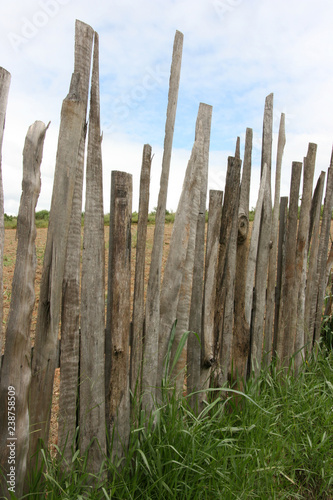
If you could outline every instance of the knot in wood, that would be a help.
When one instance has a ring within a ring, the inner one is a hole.
[[[249,222],[247,217],[245,217],[247,216],[243,214],[238,217],[238,243],[241,243],[245,241],[247,237],[249,226]]]
[[[114,355],[116,356],[120,356],[118,355],[122,354],[123,351],[121,347],[118,347],[114,346]]]

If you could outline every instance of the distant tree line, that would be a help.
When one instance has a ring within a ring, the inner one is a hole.
[[[35,216],[36,226],[38,228],[47,228],[48,226],[50,212],[47,210],[41,210],[36,212]],[[5,229],[15,229],[17,226],[17,216],[5,214],[4,213],[4,217]],[[172,210],[165,210],[165,223],[174,223],[175,217],[175,212]],[[155,219],[157,207],[154,207],[152,211],[148,215],[148,224],[155,224]],[[132,214],[132,224],[138,224],[138,212],[134,211]],[[104,225],[109,227],[110,215],[109,213],[104,215]],[[249,220],[253,222],[256,208],[252,208],[249,213]],[[82,212],[82,226],[84,222],[84,212]],[[208,220],[208,212],[206,209],[206,223]],[[323,212],[323,205],[321,208],[321,217]],[[333,218],[333,211],[332,213],[332,220]]]

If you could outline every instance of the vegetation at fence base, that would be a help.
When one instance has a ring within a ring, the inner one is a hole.
[[[141,419],[132,429],[129,451],[120,468],[106,460],[99,477],[91,476],[87,469],[87,457],[81,457],[77,451],[65,473],[60,461],[42,451],[45,470],[43,476],[37,473],[31,484],[29,499],[69,499],[165,499],[246,498],[331,499],[333,494],[333,458],[331,436],[333,421],[333,355],[323,345],[303,368],[298,377],[288,373],[279,373],[274,367],[262,372],[256,380],[250,379],[245,394],[237,398],[229,391],[214,397],[199,416],[195,416],[188,406],[186,398],[177,399],[172,391],[165,390],[163,403],[156,411],[147,427]]]

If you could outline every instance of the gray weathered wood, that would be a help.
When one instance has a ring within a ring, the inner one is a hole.
[[[201,361],[200,384],[202,390],[207,389],[209,385],[212,367],[215,363],[214,323],[216,296],[217,270],[218,263],[219,243],[222,213],[223,192],[214,190],[209,192],[209,216],[208,221],[205,266],[204,288],[202,318],[201,347]],[[203,391],[199,396],[200,404],[207,397]]]
[[[141,169],[139,207],[137,231],[136,254],[135,279],[133,305],[133,332],[131,350],[131,368],[130,385],[132,393],[136,395],[135,401],[138,406],[141,393],[142,359],[143,345],[144,323],[145,312],[144,309],[144,288],[147,227],[149,204],[149,195],[150,177],[152,158],[152,149],[150,145],[146,144],[143,149],[142,165]]]
[[[298,296],[297,309],[297,318],[294,347],[295,357],[295,368],[297,372],[300,367],[304,353],[303,349],[305,345],[305,300],[306,280],[308,260],[308,243],[313,182],[317,145],[313,143],[309,143],[307,155],[304,160],[303,179],[303,185],[302,198],[300,210],[297,239],[296,256],[295,283],[296,285],[294,293]]]
[[[256,298],[251,328],[251,368],[257,376],[260,370],[263,352],[263,344],[264,324],[266,305],[267,278],[270,246],[271,218],[272,217],[270,191],[270,180],[268,176],[266,179],[266,186],[264,194],[260,233],[258,245],[258,252],[256,265],[255,286],[255,294]],[[266,210],[263,209],[266,205]]]
[[[331,269],[333,265],[333,242],[331,238],[331,245],[329,253],[326,264],[326,273],[325,280],[327,284],[329,281],[330,276],[331,272]]]
[[[273,92],[267,96],[265,100],[265,104],[263,122],[262,148],[261,163],[261,176],[263,172],[264,165],[267,164],[267,172],[269,180],[271,179],[271,172],[272,150],[273,128]]]
[[[183,34],[176,30],[174,43],[169,88],[168,104],[165,131],[164,147],[158,204],[156,213],[154,239],[149,276],[146,301],[145,329],[144,348],[144,356],[142,373],[143,407],[147,414],[151,412],[154,402],[154,396],[157,378],[158,358],[159,327],[160,315],[160,304],[159,300],[161,283],[161,270],[164,234],[165,216],[168,184],[173,138],[179,87],[183,41]]]
[[[297,242],[298,204],[302,163],[298,162],[293,162],[292,167],[292,173],[290,191],[290,200],[285,247],[285,261],[283,273],[282,284],[281,300],[279,316],[279,329],[277,337],[277,345],[276,347],[278,362],[281,366],[288,367],[290,359],[293,353],[294,343],[294,334],[296,330],[296,326],[297,296],[294,291],[295,285],[296,246]]]
[[[32,363],[32,376],[30,400],[30,419],[31,427],[29,455],[31,471],[34,466],[36,459],[36,450],[41,439],[47,447],[49,433],[51,401],[57,350],[63,277],[64,273],[67,239],[70,221],[78,155],[84,124],[82,117],[82,103],[79,92],[80,74],[74,73],[72,79],[69,93],[63,102],[60,127],[52,198],[50,216],[41,283],[34,352]]]
[[[249,128],[247,128],[246,132],[244,158],[238,215],[238,227],[237,250],[235,296],[235,322],[232,351],[233,353],[233,378],[238,380],[238,387],[242,388],[242,379],[244,379],[246,374],[246,368],[250,345],[250,334],[249,325],[245,319],[245,287],[249,246],[249,203],[251,172],[253,131]]]
[[[81,250],[81,224],[83,179],[86,131],[84,126],[79,148],[76,176],[73,199],[71,219],[68,236],[64,277],[62,287],[61,338],[62,342],[61,360],[58,426],[58,444],[67,467],[72,457],[77,425],[78,384],[79,370],[79,331],[80,309],[80,272]],[[94,30],[86,24],[76,20],[75,29],[75,48],[74,71],[80,74],[80,94],[83,102],[82,113],[82,119],[86,121],[92,50]]]
[[[250,327],[251,323],[251,319],[253,300],[253,291],[255,279],[256,263],[258,248],[260,226],[262,211],[265,189],[266,189],[267,173],[267,165],[264,167],[260,182],[258,197],[252,229],[250,246],[248,255],[246,279],[245,284],[245,321]]]
[[[130,306],[131,260],[131,225],[132,203],[132,176],[124,172],[113,171],[111,183],[110,231],[109,246],[108,290],[107,305],[107,317],[105,351],[106,406],[107,412],[106,416],[110,442],[113,441],[111,456],[113,460],[120,459],[125,455],[128,446],[130,431],[130,412],[129,369],[130,365],[129,354],[129,337],[131,314]]]
[[[93,66],[92,71],[89,122],[86,175],[86,196],[82,264],[81,309],[80,373],[80,449],[83,454],[89,447],[89,471],[96,473],[100,470],[102,462],[106,454],[105,411],[105,387],[104,364],[105,338],[105,252],[104,229],[103,192],[103,182],[100,117],[99,74],[99,42],[97,32],[94,36]]]
[[[276,358],[277,340],[279,320],[279,316],[281,295],[282,280],[283,274],[283,264],[285,257],[285,241],[286,233],[287,219],[288,197],[281,197],[280,202],[279,229],[278,243],[277,266],[276,291],[275,301],[274,322],[273,348],[273,357]]]
[[[170,372],[170,376],[175,386],[177,396],[181,396],[183,391],[187,354],[188,340],[176,362],[175,357],[177,349],[182,337],[189,329],[189,319],[191,303],[191,296],[193,280],[194,257],[195,251],[197,223],[200,199],[200,194],[197,190],[195,201],[196,206],[191,209],[191,224],[189,236],[187,243],[187,248],[186,257],[184,261],[182,272],[182,279],[179,291],[177,309],[175,315],[177,322],[174,341],[172,345],[170,363],[172,366],[175,362],[174,372]],[[161,297],[164,292],[162,287]],[[161,303],[161,312],[162,310],[162,301]],[[163,365],[162,360],[159,362]]]
[[[172,326],[177,317],[177,311],[186,262],[188,275],[185,279],[192,283],[196,231],[197,227],[197,219],[199,211],[201,183],[201,176],[203,165],[203,147],[204,143],[202,122],[200,121],[190,158],[185,175],[182,191],[177,210],[170,242],[170,248],[164,272],[163,281],[161,289],[160,308],[159,343],[157,381],[157,387],[161,386],[162,379],[164,372],[164,363]],[[187,315],[187,325],[189,311],[191,292],[187,282],[182,291],[183,295],[181,300],[186,301]],[[184,322],[186,322],[186,314],[183,310]],[[174,342],[179,343],[179,336]],[[181,335],[179,329],[177,334]]]
[[[321,206],[324,188],[325,179],[326,175],[325,172],[321,172],[315,190],[313,197],[311,211],[311,219],[310,230],[308,239],[311,241],[307,279],[305,302],[304,333],[305,334],[304,343],[307,353],[311,353],[313,342],[314,324],[317,300],[318,284],[318,275],[317,271],[319,246],[320,224],[320,220]]]
[[[193,277],[189,325],[189,330],[201,337],[202,319],[203,288],[204,272],[205,246],[205,230],[206,224],[205,220],[206,210],[208,179],[209,151],[212,114],[212,106],[200,102],[196,130],[197,133],[199,122],[201,119],[203,131],[203,164],[201,180],[200,205],[197,223],[194,260]],[[187,393],[196,391],[200,385],[201,347],[197,337],[191,333],[188,339],[187,352]],[[193,408],[197,407],[197,396],[190,398],[190,403]]]
[[[263,124],[262,148],[261,171],[263,173],[264,164],[267,164],[267,170],[266,187],[264,196],[259,239],[256,269],[255,286],[256,300],[253,315],[251,342],[251,368],[257,376],[261,367],[262,356],[263,352],[263,339],[265,316],[269,255],[270,255],[270,246],[272,215],[271,186],[271,170],[273,114],[273,93],[266,97]]]
[[[236,143],[235,154],[235,158],[241,159],[240,158],[240,137],[237,137]]]
[[[228,315],[228,329],[224,331],[224,322],[226,303],[226,299],[229,290],[233,285],[235,269],[233,264],[230,260],[232,250],[236,253],[235,242],[235,233],[237,240],[240,178],[241,160],[233,157],[229,157],[226,179],[224,200],[222,212],[220,237],[219,258],[218,263],[215,311],[215,358],[219,364],[215,373],[216,379],[216,384],[221,385],[222,382],[226,380],[229,363],[229,355],[231,352],[232,332],[230,332],[230,323]]]
[[[25,142],[23,157],[23,171],[22,194],[18,216],[17,233],[18,242],[15,268],[12,286],[12,296],[7,326],[5,349],[0,382],[0,463],[2,472],[9,473],[9,445],[8,415],[15,415],[14,424],[16,428],[15,435],[15,476],[16,480],[15,491],[17,497],[21,497],[27,466],[27,457],[29,442],[29,422],[28,401],[31,378],[31,364],[30,328],[33,309],[35,301],[34,283],[37,262],[35,244],[36,235],[35,218],[35,209],[41,188],[40,167],[42,158],[44,141],[47,128],[42,122],[37,121],[29,127]],[[15,395],[15,406],[14,410],[8,403],[8,387],[14,387]],[[8,498],[9,493],[7,489],[7,479],[0,478],[0,492]]]
[[[281,176],[281,171],[283,154],[286,141],[285,130],[285,114],[281,113],[277,150],[275,181],[274,206],[272,219],[271,236],[271,249],[269,257],[267,292],[267,298],[265,322],[264,352],[263,361],[265,366],[268,366],[271,360],[272,352],[273,335],[274,315],[275,301],[276,279],[277,262],[278,242],[279,212]]]
[[[4,132],[6,111],[11,78],[10,73],[0,66],[0,354],[2,353],[3,343],[3,326],[2,328],[3,320],[3,258],[5,234],[4,223],[4,199],[2,175],[2,148]]]
[[[232,350],[233,342],[234,311],[235,291],[236,270],[237,248],[238,226],[239,201],[241,161],[239,158],[235,158],[233,167],[236,171],[234,189],[235,204],[232,216],[232,227],[228,246],[228,250],[224,272],[224,281],[223,285],[226,288],[222,338],[222,348],[220,352],[219,363],[220,371],[218,380],[220,386],[224,385],[230,379],[231,373]]]
[[[325,281],[326,273],[326,264],[328,251],[328,247],[332,214],[333,200],[333,150],[328,171],[324,205],[321,228],[318,256],[318,290],[316,311],[315,324],[314,340],[318,341],[320,337],[323,304],[325,292],[326,280]]]

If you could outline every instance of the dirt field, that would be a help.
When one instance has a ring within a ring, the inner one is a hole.
[[[11,295],[11,286],[15,267],[17,243],[16,238],[16,230],[7,229],[5,233],[4,264],[4,326],[6,323],[9,311]],[[36,299],[31,326],[31,338],[33,343],[36,326],[37,310],[38,306],[40,282],[42,273],[43,259],[47,235],[47,229],[37,229],[36,245],[37,263],[35,286]],[[146,271],[145,283],[148,283],[150,259],[153,243],[154,229],[154,225],[148,226],[147,240]],[[136,236],[137,226],[132,224],[132,294],[134,290],[135,259],[136,253]],[[165,249],[163,257],[163,265],[164,267],[167,256],[172,228],[172,224],[166,224],[165,229]],[[106,273],[108,268],[109,229],[109,227],[105,227],[105,259]]]

